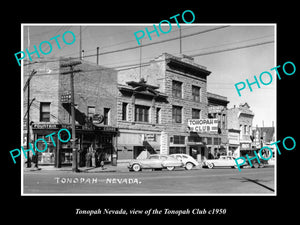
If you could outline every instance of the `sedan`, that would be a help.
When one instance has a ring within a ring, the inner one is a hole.
[[[205,166],[206,166],[211,169],[214,167],[219,167],[217,166],[224,167],[228,166],[233,168],[237,168],[236,161],[235,163],[234,157],[230,156],[220,156],[220,158],[219,159],[215,159],[205,160],[202,165]]]
[[[183,167],[187,170],[191,170],[194,167],[199,166],[199,164],[192,156],[185,154],[171,154],[170,156],[175,158],[183,163]]]
[[[140,171],[143,169],[163,169],[165,168],[171,171],[175,169],[175,167],[182,167],[183,163],[180,161],[174,158],[167,155],[153,154],[154,155],[150,155],[147,159],[137,159],[130,161],[128,167],[130,171]]]

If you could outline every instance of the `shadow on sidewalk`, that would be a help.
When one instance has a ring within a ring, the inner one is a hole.
[[[271,188],[265,185],[260,183],[260,182],[264,181],[262,182],[268,182],[266,181],[265,181],[257,179],[251,179],[243,177],[241,178],[230,178],[233,179],[240,180],[242,182],[251,182],[263,187],[273,192],[274,192],[274,189]]]

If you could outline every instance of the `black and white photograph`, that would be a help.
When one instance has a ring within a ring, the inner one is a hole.
[[[165,20],[157,24],[22,24],[23,46],[26,50],[16,55],[17,62],[22,64],[23,81],[22,116],[22,134],[24,150],[20,156],[16,156],[18,152],[11,152],[13,157],[22,157],[22,195],[218,195],[276,195],[276,158],[278,153],[276,147],[276,69],[281,72],[276,63],[276,24],[191,24],[193,11],[186,11],[185,23],[178,24]],[[283,68],[289,74],[293,73],[294,64],[288,61]],[[293,140],[286,140],[289,149]]]

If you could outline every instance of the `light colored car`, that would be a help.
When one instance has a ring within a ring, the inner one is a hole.
[[[188,170],[190,170],[194,167],[199,166],[199,164],[192,156],[185,154],[175,153],[177,154],[171,154],[170,156],[175,158],[183,163],[183,167]]]
[[[205,160],[202,164],[202,166],[206,166],[211,169],[211,168],[216,167],[227,167],[237,168],[237,166],[235,160],[234,160],[235,158],[231,156],[220,156],[220,158],[218,159],[213,159]]]
[[[153,154],[154,155],[150,155],[147,159],[137,159],[130,161],[128,167],[130,171],[140,171],[143,169],[163,169],[165,168],[169,170],[173,170],[177,167],[181,167],[183,165],[182,162],[172,157],[167,155]]]

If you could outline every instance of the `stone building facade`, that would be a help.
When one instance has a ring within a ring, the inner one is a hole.
[[[168,154],[177,153],[185,153],[191,155],[201,161],[208,157],[207,141],[217,138],[217,134],[212,134],[208,132],[200,133],[189,131],[187,123],[189,119],[208,119],[207,77],[211,72],[204,67],[195,63],[193,58],[183,55],[180,57],[176,57],[167,53],[164,53],[149,62],[137,67],[122,70],[118,72],[118,126],[119,130],[118,143],[118,159],[127,159],[139,157],[145,157],[149,154],[154,153]],[[136,117],[145,112],[148,119],[141,121]]]

